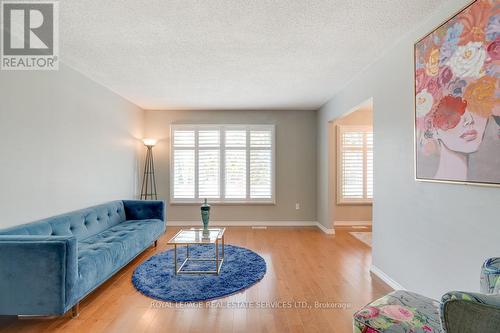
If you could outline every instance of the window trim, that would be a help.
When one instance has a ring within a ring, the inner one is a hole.
[[[170,169],[169,190],[169,203],[172,205],[196,205],[203,201],[203,198],[198,198],[198,174],[199,170],[198,161],[198,154],[199,150],[213,150],[215,147],[198,147],[198,130],[220,130],[219,163],[220,172],[219,179],[219,190],[220,198],[208,198],[209,204],[222,205],[276,205],[276,136],[274,124],[171,124],[170,126],[169,165]],[[250,150],[269,150],[269,148],[258,147],[254,148],[250,147],[250,130],[271,130],[271,199],[265,199],[260,198],[256,199],[250,198]],[[174,150],[190,150],[195,149],[195,198],[191,199],[184,198],[174,199]],[[246,149],[246,198],[229,199],[225,197],[225,155],[226,150],[241,150]],[[174,148],[174,130],[195,130],[195,147],[180,147]],[[225,147],[225,130],[246,130],[246,147]]]
[[[336,191],[336,203],[339,205],[373,205],[373,198],[367,198],[367,159],[364,158],[367,154],[366,136],[364,136],[364,142],[362,150],[363,152],[363,190],[363,194],[364,198],[344,198],[342,194],[343,175],[342,168],[342,152],[343,148],[342,139],[342,134],[345,132],[358,131],[369,132],[373,132],[373,127],[371,126],[338,125],[337,124],[336,149],[336,158],[337,162],[336,164],[337,172],[336,178],[337,182]],[[372,148],[372,155],[373,153],[373,146]]]

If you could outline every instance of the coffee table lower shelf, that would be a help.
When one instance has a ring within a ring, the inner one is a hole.
[[[222,258],[218,259],[219,258],[195,258],[187,257],[177,269],[177,263],[175,266],[175,274],[213,274],[218,275],[222,266],[224,259],[223,255]],[[218,262],[218,264],[215,264],[216,268],[215,270],[205,270],[201,271],[193,270],[184,270],[183,272],[182,268],[190,261],[210,261],[216,263]]]
[[[187,230],[180,230],[169,242],[170,245],[174,245],[174,275],[185,274],[210,274],[219,275],[224,259],[225,245],[224,234],[225,228],[220,228],[208,229],[212,232],[214,232],[214,236],[208,240],[204,240],[200,241],[199,233],[203,230],[196,228],[192,228]],[[202,257],[198,258],[190,257],[190,245],[215,245],[215,257]],[[214,270],[183,270],[188,262],[213,262]],[[186,248],[186,257],[178,268],[178,247],[185,246]],[[221,250],[219,254],[219,240],[221,244]],[[189,238],[194,234],[194,240]]]

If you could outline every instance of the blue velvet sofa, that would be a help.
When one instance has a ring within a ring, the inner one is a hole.
[[[125,200],[112,202],[79,210],[8,229],[0,230],[0,315],[62,315],[72,308],[74,316],[78,314],[78,304],[81,300],[132,260],[155,242],[165,232],[165,206],[163,201],[149,201]]]

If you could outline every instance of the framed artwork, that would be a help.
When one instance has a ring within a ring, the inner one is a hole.
[[[500,88],[499,83],[500,71],[500,0],[476,0],[463,9],[433,31],[415,43],[414,47],[415,67],[415,168],[417,180],[500,186]]]

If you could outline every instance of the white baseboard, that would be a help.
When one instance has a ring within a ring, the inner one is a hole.
[[[407,290],[403,286],[394,280],[381,270],[377,267],[373,265],[371,265],[370,270],[371,272],[383,281],[388,285],[395,290]]]
[[[333,235],[335,234],[335,229],[331,228],[327,228],[320,223],[318,222],[316,222],[316,226],[326,234]]]
[[[297,227],[316,226],[317,221],[250,221],[240,220],[230,221],[226,220],[222,221],[212,220],[210,222],[211,225],[222,226],[266,226],[270,227],[274,226],[279,227]],[[167,226],[200,226],[202,225],[201,221],[173,221],[167,220]]]
[[[316,221],[241,221],[211,221],[210,224],[218,226],[234,226],[257,227],[317,227],[322,231],[327,234],[334,234],[334,229],[329,229],[325,227]],[[201,221],[183,221],[167,220],[167,226],[179,226],[183,227],[194,226],[201,226]]]
[[[334,226],[356,226],[370,226],[372,225],[372,221],[334,221]]]

